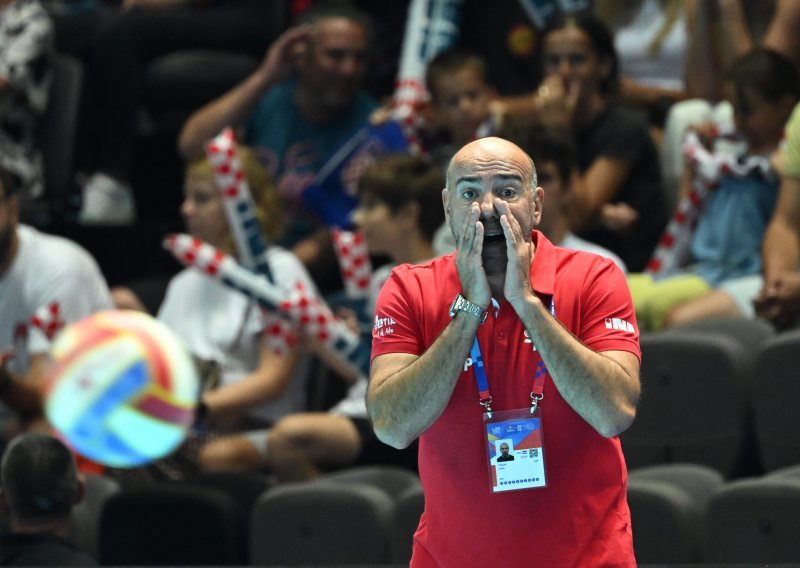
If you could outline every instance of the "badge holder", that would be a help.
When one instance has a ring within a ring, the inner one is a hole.
[[[547,485],[545,471],[541,415],[538,407],[534,410],[525,408],[484,414],[489,474],[492,493],[544,487]]]
[[[490,408],[492,402],[479,345],[476,338],[471,352],[479,395],[479,401],[485,411],[483,415],[490,486],[492,493],[547,487],[545,467],[540,402],[543,398],[544,379],[548,371],[540,357],[535,371],[531,394],[531,406],[527,408],[495,412]]]

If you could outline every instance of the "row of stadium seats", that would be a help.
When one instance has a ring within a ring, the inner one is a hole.
[[[95,556],[102,565],[326,565],[407,564],[410,559],[412,537],[423,508],[422,490],[417,475],[410,470],[391,466],[363,466],[330,474],[318,481],[274,486],[266,477],[255,474],[228,473],[208,475],[190,483],[166,483],[145,489],[120,490],[119,485],[108,477],[87,475],[87,498],[73,511],[72,537],[81,549]]]
[[[697,325],[642,336],[642,393],[636,419],[630,429],[622,434],[621,441],[629,469],[672,462],[685,462],[706,465],[717,470],[728,480],[773,471],[800,463],[800,414],[793,403],[800,399],[800,358],[800,330],[776,334],[765,322],[740,319],[707,321]]]
[[[768,563],[800,563],[800,541],[797,537],[797,528],[800,517],[800,467],[785,468],[762,476],[725,482],[719,472],[707,467],[694,464],[670,464],[631,470],[629,480],[628,499],[631,512],[635,552],[638,564],[696,564],[700,563],[752,565]]]
[[[108,478],[88,476],[88,500],[74,512],[73,533],[81,549],[97,555],[102,565],[406,565],[410,558],[412,536],[425,503],[418,479],[411,471],[385,466],[351,468],[314,482],[273,486],[262,476],[243,474],[217,474],[194,483],[166,484],[148,489],[122,491]],[[800,467],[787,468],[760,477],[726,482],[717,470],[696,464],[668,464],[631,470],[628,497],[631,511],[635,553],[639,564],[663,564],[800,562],[800,539],[796,538],[797,521],[800,517]]]

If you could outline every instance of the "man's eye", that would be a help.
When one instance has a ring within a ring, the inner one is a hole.
[[[509,188],[505,189],[503,189],[499,192],[499,196],[505,199],[513,197],[517,194],[516,190]]]
[[[476,196],[476,192],[472,190],[466,190],[462,192],[462,197],[465,199],[472,199]]]

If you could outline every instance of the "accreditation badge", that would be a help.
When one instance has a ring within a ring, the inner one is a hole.
[[[484,413],[484,417],[490,484],[492,493],[544,487],[546,483],[545,463],[543,449],[542,423],[539,407],[532,413],[530,408]]]

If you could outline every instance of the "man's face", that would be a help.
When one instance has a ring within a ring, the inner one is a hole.
[[[509,451],[509,447],[507,443],[502,443],[500,447],[500,450],[503,457],[509,456],[508,455]]]
[[[332,17],[316,23],[306,46],[306,50],[298,65],[298,80],[302,87],[313,93],[323,108],[328,111],[336,111],[344,109],[354,100],[362,85],[367,66],[367,33],[359,24],[344,18]]]
[[[473,204],[477,203],[481,211],[480,220],[484,227],[484,238],[482,254],[484,270],[488,274],[499,274],[505,272],[507,260],[507,247],[496,202],[501,200],[507,203],[511,213],[519,224],[524,240],[531,241],[531,231],[540,223],[543,198],[542,188],[532,188],[532,169],[529,157],[518,146],[499,138],[485,138],[469,144],[460,150],[453,159],[448,174],[448,187],[444,194],[445,213],[457,243],[464,228],[465,221],[469,216]]]

